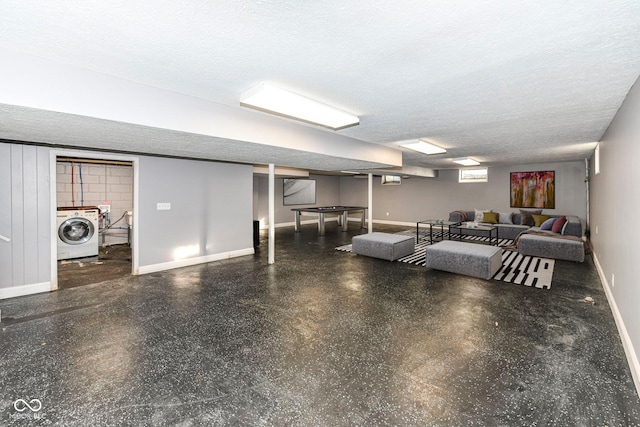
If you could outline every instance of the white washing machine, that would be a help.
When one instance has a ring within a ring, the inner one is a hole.
[[[99,209],[96,207],[65,207],[57,209],[57,259],[59,260],[93,256],[97,256],[99,249]]]

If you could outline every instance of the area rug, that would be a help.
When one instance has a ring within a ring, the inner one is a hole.
[[[521,255],[517,252],[506,249],[503,252],[503,264],[501,268],[492,278],[495,280],[544,289],[550,289],[554,270],[555,260],[537,257]],[[424,239],[415,245],[415,252],[396,261],[406,263],[421,266],[425,266],[425,248],[432,243],[428,239]],[[474,236],[466,236],[463,240],[469,241],[486,242],[489,238]],[[513,240],[509,239],[499,239],[498,246],[507,246],[513,244]],[[341,246],[335,249],[344,252],[352,252],[352,244]],[[415,230],[408,230],[396,233],[411,236],[415,238]],[[443,236],[439,233],[434,235],[434,240],[440,240]]]

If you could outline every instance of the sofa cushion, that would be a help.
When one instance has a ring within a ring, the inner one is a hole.
[[[535,256],[545,258],[561,259],[570,261],[583,262],[585,256],[584,243],[576,237],[575,240],[567,240],[556,235],[551,233],[547,236],[541,235],[524,234],[520,237],[518,245],[518,252],[523,255]]]
[[[476,222],[478,223],[483,222],[484,213],[487,212],[491,212],[491,210],[484,210],[474,209],[474,221],[472,222]]]
[[[537,210],[526,210],[520,209],[521,220],[520,224],[523,225],[533,226],[534,225],[534,221],[532,216],[533,214],[540,215],[542,211],[541,209]]]
[[[547,220],[542,223],[540,227],[542,231],[543,230],[551,230],[553,225],[557,219],[558,218],[548,218]]]
[[[544,222],[550,218],[548,215],[544,215],[532,214],[533,222],[534,222],[533,226],[537,227],[541,227]]]
[[[498,213],[496,212],[485,212],[483,216],[483,218],[481,222],[491,224],[497,224],[498,222]]]
[[[498,216],[498,220],[499,224],[513,224],[513,213],[511,212],[500,212]]]
[[[556,233],[560,233],[563,229],[563,227],[567,221],[567,220],[566,216],[562,216],[558,218],[557,218],[553,225],[551,229],[552,232]]]

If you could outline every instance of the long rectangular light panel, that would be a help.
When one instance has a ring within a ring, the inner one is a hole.
[[[480,163],[474,160],[467,158],[460,158],[456,159],[453,159],[452,161],[461,165],[466,166],[475,166],[480,165]]]
[[[359,117],[334,108],[319,102],[284,90],[265,83],[262,83],[242,93],[240,97],[240,104],[249,107],[283,116],[326,127],[336,130],[360,124],[359,123]]]
[[[403,147],[429,155],[446,153],[446,150],[442,148],[427,142],[420,140],[409,140],[405,141],[400,141],[398,144]]]

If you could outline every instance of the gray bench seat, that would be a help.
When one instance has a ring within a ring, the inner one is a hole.
[[[472,243],[446,240],[426,247],[426,260],[425,267],[440,270],[487,279],[493,277],[502,266],[502,249],[498,247]]]
[[[519,237],[518,244],[518,252],[523,255],[535,256],[545,258],[551,258],[579,262],[583,262],[585,254],[584,243],[580,240],[568,240],[557,238],[531,234],[524,234]]]
[[[412,254],[415,250],[415,237],[409,236],[377,232],[372,232],[374,233],[359,235],[352,238],[352,252],[359,255],[363,255],[393,261],[405,256]]]

